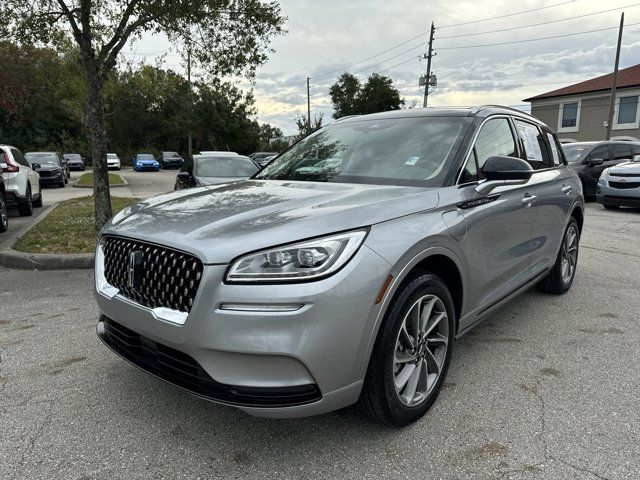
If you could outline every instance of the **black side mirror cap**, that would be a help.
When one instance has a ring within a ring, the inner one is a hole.
[[[518,158],[505,156],[493,156],[486,161],[482,169],[482,173],[488,181],[517,180],[528,181],[534,172],[530,164],[523,160]]]
[[[41,165],[38,163],[32,163],[31,166],[32,170],[37,170],[41,168]]]
[[[604,161],[603,159],[596,158],[594,159],[590,159],[589,161],[589,165],[594,166],[598,166],[603,165]]]

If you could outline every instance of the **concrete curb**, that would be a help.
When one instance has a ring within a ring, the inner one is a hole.
[[[0,266],[10,268],[28,270],[53,270],[76,269],[88,269],[93,268],[93,264],[94,254],[42,254],[19,252],[11,248],[17,240],[45,219],[59,204],[55,203],[45,209],[38,217],[34,223],[28,225],[11,235],[3,244],[7,245],[0,253]]]

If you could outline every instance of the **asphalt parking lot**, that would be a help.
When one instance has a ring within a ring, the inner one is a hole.
[[[7,479],[270,478],[469,478],[636,479],[640,474],[640,325],[640,210],[605,211],[599,204],[588,204],[576,280],[570,292],[558,298],[532,290],[518,298],[457,342],[447,382],[433,409],[418,424],[402,429],[390,429],[368,423],[350,409],[317,417],[292,420],[256,419],[236,410],[198,400],[133,368],[101,345],[94,331],[98,313],[92,295],[91,271],[29,272],[0,269],[0,478]]]

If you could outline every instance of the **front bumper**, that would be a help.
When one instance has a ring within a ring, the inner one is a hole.
[[[138,164],[135,168],[136,170],[141,171],[158,171],[160,168],[159,164]]]
[[[51,176],[43,176],[41,172],[40,175],[40,179],[39,181],[41,185],[54,184],[59,184],[60,182],[64,182],[64,177],[62,173],[63,172],[61,172]]]
[[[601,178],[598,183],[596,191],[596,199],[598,203],[610,206],[618,206],[635,207],[640,208],[640,187],[632,188],[615,188],[611,186],[608,180]]]
[[[191,311],[183,325],[161,319],[151,310],[134,303],[118,294],[110,298],[98,290],[96,296],[102,316],[98,328],[98,334],[112,349],[131,362],[150,373],[190,392],[218,403],[235,406],[253,415],[276,417],[294,417],[318,414],[344,407],[357,401],[366,371],[367,357],[379,306],[374,304],[376,296],[390,269],[390,264],[363,245],[347,266],[331,277],[314,282],[286,285],[235,285],[223,283],[226,265],[205,265],[202,280]],[[109,320],[119,328],[132,333],[122,336],[131,345],[142,344],[149,350],[172,352],[184,362],[191,363],[191,370],[204,385],[192,383],[193,378],[174,371],[159,371],[155,361],[130,352],[118,351],[117,339],[106,340]],[[267,311],[269,306],[299,304],[296,311],[278,312]],[[233,304],[237,310],[224,309],[223,304]]]
[[[72,170],[79,170],[81,171],[85,169],[84,164],[82,163],[73,163],[69,162],[68,165],[69,169]]]

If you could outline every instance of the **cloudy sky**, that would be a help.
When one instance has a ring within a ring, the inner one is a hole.
[[[332,111],[328,95],[328,88],[344,70],[355,73],[364,80],[371,72],[380,72],[392,78],[408,105],[415,100],[420,106],[422,95],[418,86],[418,77],[426,71],[426,61],[417,58],[425,52],[429,26],[433,20],[437,28],[434,45],[435,53],[432,69],[438,78],[438,88],[430,98],[430,106],[461,106],[483,104],[503,104],[525,109],[522,99],[609,72],[613,69],[617,29],[621,11],[625,12],[625,28],[621,58],[621,68],[636,64],[640,59],[640,2],[617,0],[606,2],[591,0],[555,0],[507,2],[492,0],[433,1],[415,0],[280,0],[283,13],[288,17],[286,34],[273,40],[274,55],[259,70],[253,86],[260,120],[282,128],[286,135],[295,133],[295,116],[306,111],[306,76],[311,77],[311,113],[323,113],[328,120]],[[182,71],[182,63],[163,38],[147,37],[128,47],[126,54],[131,58],[155,63],[157,54],[166,54],[161,58],[165,66]],[[555,37],[536,41],[525,40]],[[536,9],[529,13],[512,14]]]

